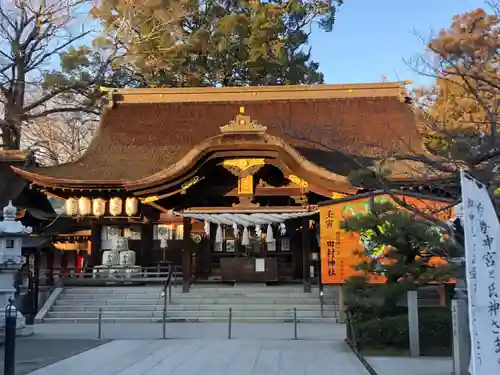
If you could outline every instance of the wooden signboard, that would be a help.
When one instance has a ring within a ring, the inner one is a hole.
[[[360,233],[346,232],[339,228],[345,219],[355,216],[368,214],[370,204],[370,197],[364,197],[345,200],[320,207],[320,242],[321,264],[321,278],[323,284],[342,284],[351,277],[361,273],[353,268],[362,262],[363,247],[360,241]],[[419,209],[425,212],[433,212],[450,204],[446,202],[429,200],[411,196],[401,196],[399,198]],[[373,198],[375,203],[391,202],[396,204],[389,195],[381,194]],[[438,213],[438,217],[443,220],[447,220],[453,217],[453,208]],[[370,283],[385,283],[385,276],[371,276]]]

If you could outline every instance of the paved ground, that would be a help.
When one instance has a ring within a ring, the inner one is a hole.
[[[239,339],[264,339],[285,340],[294,338],[294,323],[236,323],[232,325],[232,338]],[[166,323],[167,338],[186,339],[200,339],[204,338],[215,339],[228,339],[228,324],[224,323]],[[162,337],[162,323],[103,323],[101,339],[156,339]],[[99,336],[97,323],[46,324],[36,325],[34,339],[57,338],[68,338],[95,339]],[[345,340],[345,325],[330,323],[298,323],[297,328],[297,335],[299,339],[314,340]]]
[[[117,340],[33,372],[30,375],[193,375],[345,375],[367,375],[367,371],[342,341],[270,340],[187,339],[173,339],[171,340]]]
[[[410,375],[450,375],[453,370],[452,358],[435,358],[423,357],[419,358],[399,357],[365,357],[365,358],[379,375],[397,375],[401,374]]]
[[[29,338],[18,338],[16,342],[16,375],[23,375],[42,367],[44,367],[56,362],[104,344],[106,341],[102,341],[83,339],[46,339],[42,341]],[[4,359],[4,347],[0,345],[0,374],[3,375]]]
[[[232,339],[228,340],[228,325],[208,323],[168,323],[167,328],[167,340],[161,340],[162,325],[151,323],[140,324],[120,323],[109,323],[102,326],[102,337],[113,341],[97,340],[97,324],[44,324],[35,326],[35,336],[18,340],[16,375],[111,375],[274,375],[367,375],[367,371],[344,343],[345,326],[333,324],[298,324],[298,340],[293,340],[294,324],[234,324],[232,328]]]

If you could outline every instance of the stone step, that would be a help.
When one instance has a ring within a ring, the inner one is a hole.
[[[277,317],[293,319],[294,314],[292,309],[277,311],[260,311],[238,310],[232,312],[232,317],[237,318],[258,317],[262,318],[269,317]],[[102,317],[106,318],[163,318],[163,311],[102,311]],[[228,317],[229,313],[228,310],[224,311],[170,311],[167,311],[167,317],[171,318],[176,317],[192,317],[196,318],[209,317]],[[73,319],[92,318],[99,317],[96,312],[69,311],[61,312],[51,312],[46,315],[46,318],[69,318]],[[321,311],[297,311],[297,318],[321,318]],[[337,311],[326,311],[322,316],[331,317],[338,317]]]
[[[167,311],[183,311],[187,310],[192,311],[228,311],[229,307],[236,311],[258,311],[262,310],[269,311],[274,311],[293,310],[294,307],[299,311],[320,311],[320,305],[300,305],[296,306],[292,305],[266,305],[264,306],[256,305],[179,305],[167,305]],[[89,305],[54,305],[51,311],[56,312],[72,311],[73,312],[97,312],[100,308],[104,311],[163,311],[163,304],[153,304],[149,305]],[[330,305],[323,308],[324,311],[338,311],[338,306],[334,306]]]
[[[233,293],[226,294],[222,293],[189,293],[173,292],[171,297],[182,298],[203,298],[210,297],[208,298],[228,297],[271,298],[281,297],[300,298],[310,298],[319,299],[319,295],[312,293]],[[60,295],[68,299],[100,299],[110,297],[145,298],[156,297],[162,295],[162,290],[159,290],[153,293],[149,292],[137,293],[113,293],[83,294],[62,292]],[[333,298],[333,296],[324,296],[324,298]]]
[[[100,287],[96,286],[92,287],[65,287],[63,292],[67,293],[90,294],[98,294],[117,293],[115,292],[124,293],[138,293],[141,291],[149,292],[148,291],[152,292],[164,289],[162,285],[156,285],[154,286],[132,286],[112,287],[108,287],[104,286]],[[174,290],[177,287],[173,287]]]
[[[320,305],[319,300],[290,299],[290,298],[263,299],[226,298],[207,299],[184,299],[186,300],[173,299],[172,304],[177,305],[293,305],[297,306],[302,305]],[[76,301],[74,300],[60,299],[56,301],[56,305],[93,305],[97,306],[104,305],[118,305],[163,304],[163,299],[154,298],[146,299],[134,299],[110,298],[101,300],[97,299],[82,300]],[[338,305],[333,301],[325,301],[323,305]]]
[[[167,321],[188,321],[192,322],[203,321],[216,321],[227,322],[230,307],[234,322],[271,321],[293,321],[294,317],[293,309],[297,308],[297,317],[299,321],[336,321],[339,313],[338,294],[334,293],[325,294],[322,319],[318,290],[314,289],[312,293],[304,293],[302,286],[283,286],[243,285],[234,287],[221,285],[211,286],[192,286],[190,293],[182,293],[181,288],[176,287],[172,288],[172,303],[167,305]],[[82,322],[97,321],[99,308],[102,308],[102,316],[103,322],[149,321],[154,322],[162,320],[164,299],[161,295],[163,286],[84,287],[66,287],[56,302],[44,318],[43,322]]]
[[[66,292],[61,293],[60,297],[69,300],[87,300],[91,299],[98,300],[104,300],[108,298],[119,298],[126,299],[124,298],[137,299],[142,299],[161,298],[161,291],[159,291],[155,293],[123,293],[117,294],[119,293],[107,294],[70,294],[64,293]]]
[[[266,317],[262,318],[258,317],[243,317],[231,319],[233,323],[263,323],[282,322],[293,323],[293,319],[277,317]],[[228,317],[201,317],[197,318],[180,316],[178,317],[167,317],[166,322],[204,322],[208,323],[212,322],[217,323],[228,322]],[[162,318],[118,318],[103,318],[101,323],[130,323],[149,322],[158,323],[162,322]],[[98,318],[47,318],[44,319],[44,323],[95,323],[97,330]],[[298,318],[297,323],[340,323],[339,318]],[[158,331],[161,332],[161,327],[159,324]]]
[[[265,294],[270,293],[281,294],[286,293],[290,294],[299,293],[304,293],[302,287],[295,288],[283,287],[263,287],[234,287],[212,288],[203,288],[192,287],[189,293],[198,293],[205,294],[209,293],[220,294],[239,294],[256,293]],[[65,294],[76,294],[80,295],[85,294],[94,294],[137,293],[153,293],[162,291],[164,286],[156,286],[152,287],[144,286],[129,286],[127,287],[66,287],[64,291]],[[172,286],[172,292],[181,292],[181,288],[177,286]],[[318,294],[318,290],[314,288],[310,294]]]
[[[292,298],[319,299],[318,294],[308,293],[229,293],[182,293],[176,292],[172,294],[172,298],[230,298],[234,297],[251,298],[274,298],[283,297]],[[163,291],[159,290],[153,293],[149,292],[137,293],[111,293],[83,294],[62,292],[61,295],[63,298],[80,300],[85,299],[122,298],[148,298],[159,297]]]

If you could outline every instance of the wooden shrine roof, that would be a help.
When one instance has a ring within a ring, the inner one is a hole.
[[[170,89],[134,89],[110,90],[100,126],[87,152],[77,161],[60,166],[43,168],[24,168],[31,173],[15,170],[29,180],[49,185],[78,183],[100,185],[119,184],[136,181],[160,172],[177,163],[191,151],[207,139],[220,135],[220,128],[235,118],[241,106],[245,108],[245,114],[258,123],[267,127],[267,133],[285,141],[306,159],[327,171],[345,176],[352,170],[364,165],[372,165],[373,161],[396,153],[423,153],[423,147],[411,106],[404,94],[404,83],[387,83],[340,85]],[[234,148],[239,148],[235,141]]]
[[[20,167],[24,166],[29,158],[29,154],[26,152],[18,150],[8,150],[0,149],[0,210],[7,205],[9,200],[14,201],[22,192],[26,185],[26,181],[21,178],[13,172],[10,166],[15,165]]]
[[[33,158],[30,152],[19,150],[10,150],[0,149],[0,211],[9,203],[10,199],[18,209],[24,209],[22,218],[26,218],[26,212],[37,219],[43,220],[52,215],[54,211],[44,195],[34,190],[27,189],[27,181],[13,171],[11,167],[17,167],[21,168],[33,164]]]

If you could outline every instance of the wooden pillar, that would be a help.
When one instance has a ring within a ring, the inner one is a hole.
[[[304,292],[311,292],[310,273],[310,266],[311,256],[309,236],[309,217],[302,217],[302,228],[301,232],[302,244],[302,267]]]
[[[288,237],[290,244],[290,251],[292,255],[293,278],[298,280],[301,276],[302,272],[302,262],[301,239],[299,240],[301,233],[296,230],[299,228],[300,219],[295,219],[289,221],[286,225],[287,232],[286,236]]]
[[[148,222],[142,225],[141,236],[141,251],[136,261],[138,265],[143,266],[153,266],[154,261],[152,255],[154,250],[154,239],[153,241],[154,233],[154,227],[152,222]]]
[[[440,307],[446,307],[447,303],[446,299],[446,295],[445,286],[443,285],[439,285],[438,287],[439,299],[439,303]]]
[[[52,247],[47,251],[46,256],[46,272],[45,277],[46,275],[46,281],[45,279],[46,284],[52,286],[54,281],[54,271],[55,251],[56,251],[54,247]]]
[[[100,265],[101,261],[101,248],[102,228],[102,224],[94,222],[91,225],[91,234],[90,238],[91,244],[91,251],[89,264],[91,267],[95,266]]]
[[[192,226],[191,223],[191,219],[184,217],[183,220],[183,230],[184,228],[183,237],[182,264],[182,269],[183,283],[182,292],[185,293],[189,292],[191,280],[191,265],[192,257],[191,234],[191,230]]]
[[[35,253],[34,266],[34,289],[33,291],[34,297],[33,304],[34,302],[33,309],[34,307],[35,316],[38,312],[39,298],[39,290],[40,268],[40,262],[41,260],[40,251],[37,249]]]
[[[68,263],[68,256],[69,254],[65,251],[63,251],[61,255],[60,272],[60,277],[63,279],[67,278],[69,276]]]

